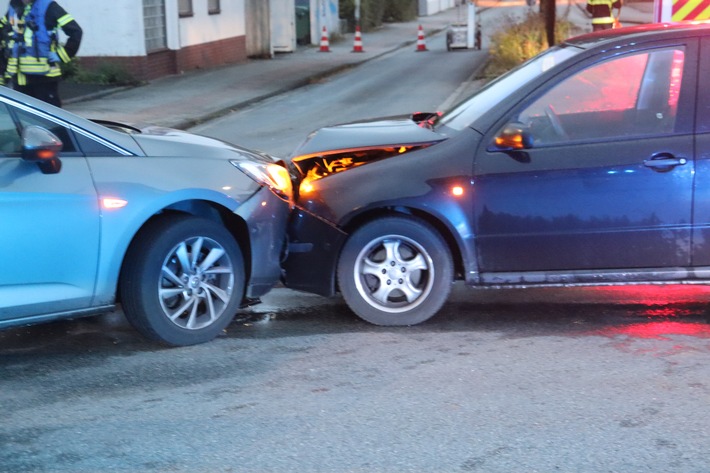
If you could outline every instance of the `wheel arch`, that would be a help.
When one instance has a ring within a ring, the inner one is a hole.
[[[244,268],[246,282],[250,279],[251,271],[251,247],[247,225],[243,218],[223,206],[213,202],[203,200],[193,199],[173,203],[152,215],[140,225],[132,237],[121,258],[120,272],[116,280],[116,296],[117,302],[121,302],[120,284],[127,258],[136,241],[145,233],[146,229],[157,220],[167,219],[179,215],[201,217],[222,224],[234,238],[244,256]]]
[[[444,240],[450,252],[454,265],[454,272],[456,280],[464,277],[465,269],[460,243],[455,234],[455,231],[444,222],[444,220],[432,213],[415,207],[403,206],[387,206],[373,209],[369,209],[351,218],[343,227],[347,234],[351,234],[366,223],[374,219],[391,216],[407,216],[414,217],[427,223],[434,228],[437,232]],[[342,251],[342,246],[338,251]]]

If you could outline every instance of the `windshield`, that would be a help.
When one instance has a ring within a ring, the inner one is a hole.
[[[539,76],[548,70],[582,51],[581,49],[567,45],[561,45],[550,49],[534,57],[517,67],[500,76],[487,84],[475,94],[441,116],[437,122],[437,126],[444,126],[459,131],[467,127],[478,118],[486,114],[508,96],[511,91],[516,90]]]

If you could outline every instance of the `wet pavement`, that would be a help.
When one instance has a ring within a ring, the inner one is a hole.
[[[338,298],[325,298],[276,289],[261,304],[243,312],[217,341],[193,347],[166,349],[143,340],[118,314],[0,332],[0,405],[4,410],[0,429],[0,472],[349,472],[619,472],[705,473],[710,465],[707,443],[710,433],[705,415],[710,397],[710,326],[704,322],[708,292],[686,287],[474,291],[457,284],[450,302],[432,320],[414,327],[376,327],[358,320]]]
[[[338,297],[326,298],[277,288],[263,298],[263,303],[242,311],[224,333],[213,343],[171,350],[142,339],[118,312],[98,317],[0,331],[0,473],[8,472],[363,472],[623,472],[706,473],[710,467],[708,409],[710,398],[710,325],[706,324],[710,290],[704,286],[645,286],[474,290],[457,283],[441,314],[416,327],[377,327],[358,320]]]

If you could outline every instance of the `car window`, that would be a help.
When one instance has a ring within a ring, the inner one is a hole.
[[[104,156],[108,157],[120,156],[124,155],[115,149],[98,142],[95,140],[80,133],[75,133],[74,136],[76,139],[79,148],[84,155],[88,157],[100,157]]]
[[[478,119],[490,113],[501,106],[501,97],[506,97],[513,91],[522,87],[531,82],[555,66],[563,63],[583,51],[579,48],[563,44],[552,48],[532,58],[521,65],[511,70],[488,83],[473,95],[443,114],[436,125],[459,131],[470,126]]]
[[[27,126],[32,125],[37,125],[50,131],[60,139],[63,144],[61,151],[61,153],[71,153],[76,151],[76,147],[72,138],[70,130],[63,126],[57,123],[38,115],[33,114],[18,108],[15,111],[18,119],[23,129]]]
[[[514,120],[530,129],[534,147],[580,140],[591,140],[672,133],[675,129],[676,115],[685,56],[683,48],[660,50],[623,56],[602,62],[581,71],[559,83],[519,113]]]
[[[14,121],[6,104],[0,102],[0,153],[5,156],[18,155],[21,151],[22,144],[20,134]]]

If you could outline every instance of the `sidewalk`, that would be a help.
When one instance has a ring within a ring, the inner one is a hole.
[[[107,119],[132,123],[141,122],[182,129],[186,129],[248,105],[318,81],[328,76],[403,47],[410,47],[415,55],[418,27],[422,24],[428,47],[431,41],[440,41],[443,47],[445,39],[442,34],[433,39],[429,37],[446,29],[448,25],[462,20],[461,10],[454,8],[410,22],[386,24],[375,31],[362,33],[363,53],[353,53],[354,34],[345,34],[338,43],[330,42],[330,52],[320,52],[318,46],[300,47],[296,52],[278,54],[272,59],[256,59],[237,64],[190,72],[158,79],[145,85],[115,90],[106,96],[105,90],[98,90],[95,94],[72,100],[65,100],[64,108],[79,115],[94,119]],[[652,17],[652,2],[636,2],[623,6],[621,18],[622,23],[650,22]],[[585,24],[579,26],[589,31],[591,27],[583,15],[578,15]],[[583,11],[585,0],[571,0]],[[483,24],[484,37],[495,29]],[[636,5],[651,5],[651,11],[641,11]],[[503,3],[509,0],[497,0]]]

